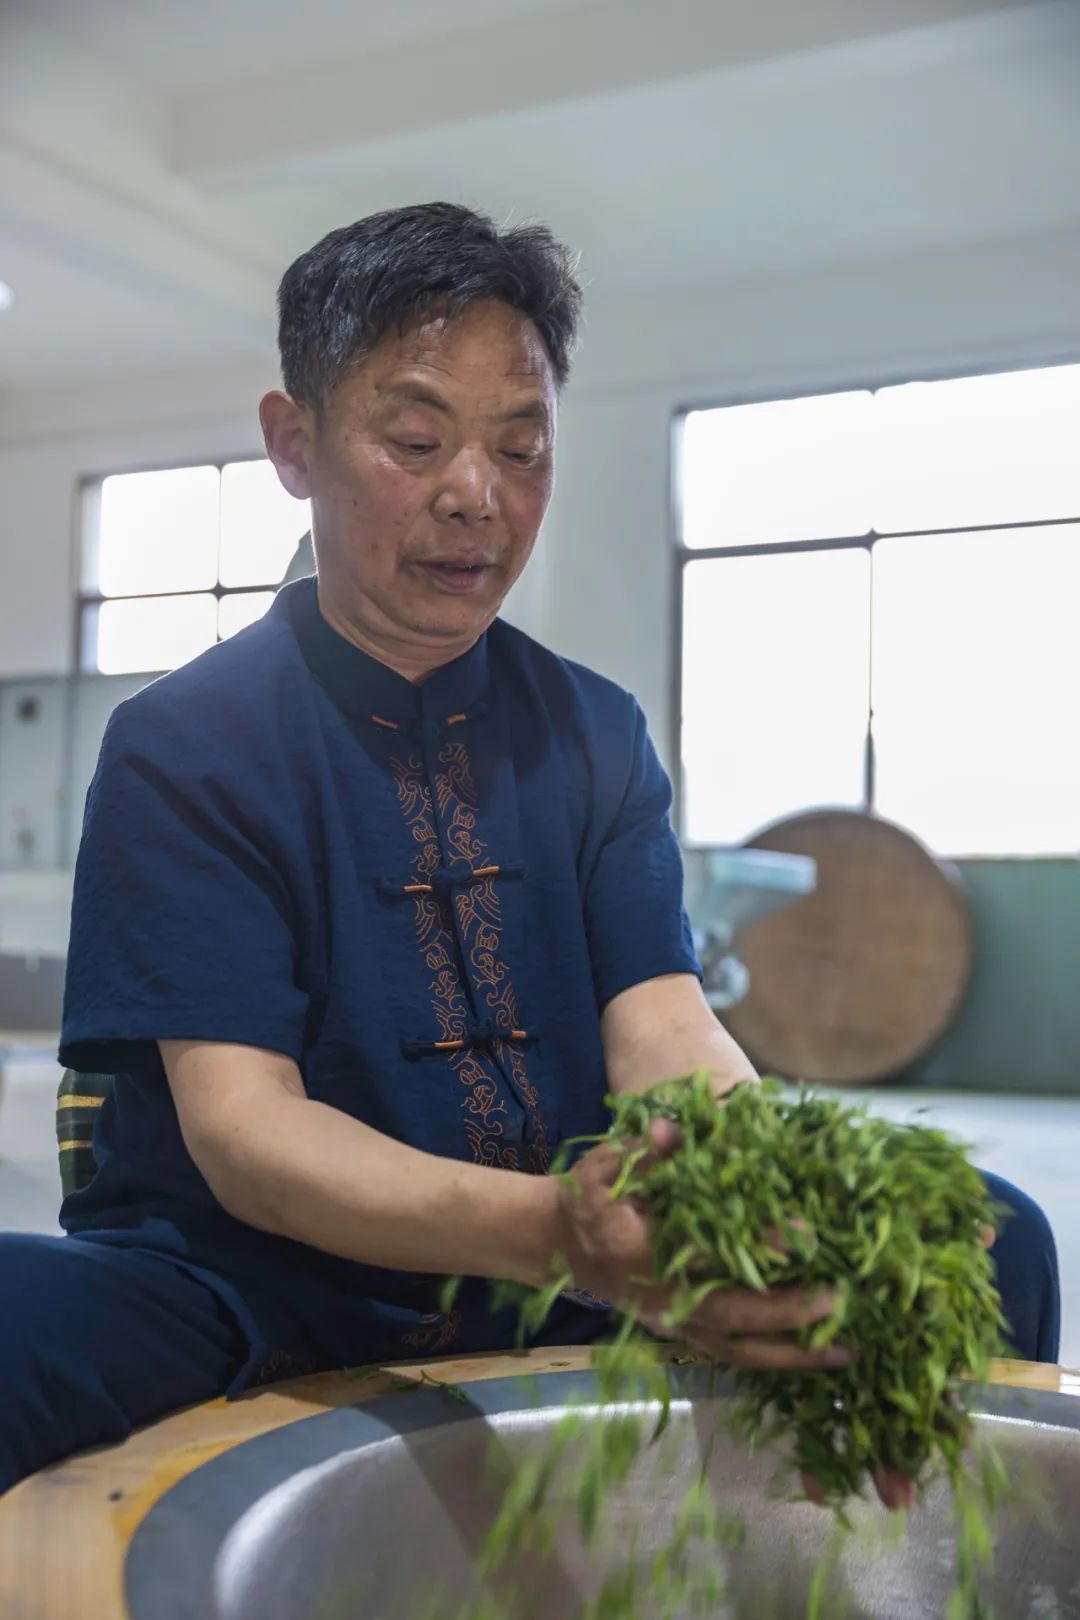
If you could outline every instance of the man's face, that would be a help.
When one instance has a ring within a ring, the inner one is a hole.
[[[323,603],[376,643],[452,652],[471,644],[489,625],[532,552],[553,484],[556,389],[551,363],[538,332],[528,319],[498,301],[470,304],[457,318],[426,317],[401,336],[392,331],[340,382],[320,416],[304,409],[302,489],[275,457],[289,488],[312,499],[314,537]]]

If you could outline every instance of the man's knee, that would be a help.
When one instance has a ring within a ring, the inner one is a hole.
[[[76,1239],[0,1234],[0,1296],[5,1302],[5,1323],[0,1338],[0,1491],[48,1464],[90,1446],[119,1442],[136,1426],[178,1407],[222,1392],[236,1366],[236,1330],[223,1319],[210,1292],[164,1260],[134,1251]]]
[[[61,1282],[63,1238],[0,1232],[0,1296],[4,1303],[5,1330],[0,1336],[0,1386],[7,1390],[19,1387],[24,1374],[58,1345],[63,1329],[63,1319],[69,1315],[74,1302]]]
[[[0,1234],[0,1296],[4,1301],[4,1329],[0,1336],[0,1387],[5,1392],[0,1414],[0,1492],[65,1453],[64,1434],[78,1427],[69,1417],[65,1373],[78,1353],[79,1334],[73,1330],[81,1302],[72,1286],[63,1239],[32,1235]]]
[[[990,1196],[1002,1207],[992,1252],[1009,1331],[1010,1347],[1021,1358],[1036,1361],[1057,1361],[1060,1329],[1060,1288],[1056,1249],[1051,1226],[1042,1208],[1027,1194],[999,1176],[983,1172]]]
[[[997,1234],[992,1252],[999,1267],[1018,1268],[1050,1274],[1057,1280],[1057,1259],[1055,1242],[1049,1220],[1040,1205],[1021,1189],[1000,1177],[984,1172],[984,1179],[993,1200],[1001,1209],[995,1224]]]

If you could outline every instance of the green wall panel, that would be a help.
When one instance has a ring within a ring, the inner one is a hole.
[[[974,918],[976,959],[971,987],[955,1022],[936,1047],[902,1077],[905,1082],[931,1087],[1080,1094],[1080,857],[1019,860],[975,860],[957,863]]]

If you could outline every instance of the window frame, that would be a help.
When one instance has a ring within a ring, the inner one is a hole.
[[[237,464],[268,461],[265,452],[252,451],[233,455],[207,455],[129,464],[83,475],[77,480],[74,531],[74,568],[75,572],[74,617],[72,632],[72,667],[77,674],[108,678],[87,656],[85,626],[90,611],[110,601],[154,600],[191,595],[211,595],[218,604],[223,598],[265,593],[269,589],[277,592],[282,581],[249,586],[224,587],[219,580],[205,590],[142,592],[122,597],[113,597],[85,589],[87,550],[90,542],[89,525],[90,504],[96,494],[99,506],[101,488],[106,478],[141,473],[178,471],[196,467],[214,467],[220,476],[226,466]],[[155,678],[170,672],[165,669],[131,672],[130,676],[143,675]]]
[[[871,557],[871,603],[873,599],[873,548],[879,540],[1006,532],[1011,530],[1074,526],[1080,522],[1080,513],[1067,517],[1029,521],[892,531],[871,530],[862,535],[735,546],[692,548],[684,545],[682,533],[682,449],[685,419],[694,412],[822,397],[857,391],[876,392],[909,384],[956,381],[1080,365],[1080,352],[1071,352],[1050,357],[1028,357],[959,368],[890,372],[816,385],[803,384],[766,390],[742,389],[717,397],[678,401],[671,412],[668,441],[668,544],[673,577],[669,728],[672,744],[673,823],[681,845],[688,852],[726,846],[689,840],[686,833],[686,771],[683,753],[684,655],[684,576],[688,562],[717,561],[723,558],[864,549]],[[867,729],[864,741],[863,796],[860,813],[875,813],[875,752],[873,732],[873,626],[871,621],[871,656],[868,677]],[[1022,855],[938,852],[941,858],[966,861],[1055,860],[1075,858],[1076,849]]]

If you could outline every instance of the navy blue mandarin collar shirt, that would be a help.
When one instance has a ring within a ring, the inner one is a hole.
[[[497,621],[471,651],[415,686],[347,642],[321,618],[313,579],[283,588],[265,619],[124,703],[111,718],[88,799],[76,881],[60,1061],[72,1068],[118,1076],[95,1132],[96,1179],[64,1204],[69,1232],[166,1251],[210,1282],[244,1326],[252,1348],[247,1380],[289,1339],[323,1361],[373,1359],[437,1348],[497,1347],[479,1293],[446,1318],[433,1312],[430,1280],[348,1263],[244,1226],[223,1212],[184,1148],[156,1042],[183,1038],[270,1048],[297,1061],[308,1095],[424,1151],[492,1166],[542,1173],[563,1140],[605,1128],[601,1011],[621,990],[661,974],[698,971],[682,906],[681,860],[670,822],[670,789],[635,701],[618,687]]]

